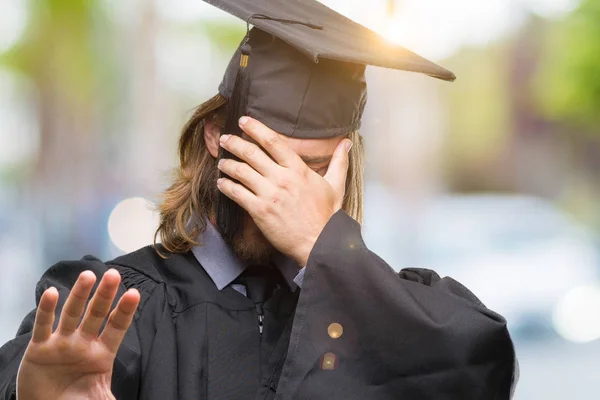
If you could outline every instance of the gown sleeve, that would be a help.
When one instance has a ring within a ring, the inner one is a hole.
[[[100,261],[90,256],[86,257],[79,261],[58,263],[46,271],[36,286],[35,292],[36,304],[38,304],[42,294],[47,288],[53,286],[59,291],[59,300],[56,311],[55,324],[54,328],[56,329],[61,310],[71,290],[80,273],[86,270],[94,271],[98,279],[93,290],[95,291],[102,275],[110,268]],[[117,399],[136,399],[139,385],[140,357],[140,347],[137,332],[136,317],[130,327],[117,354],[114,365],[112,383],[112,392]],[[16,377],[20,363],[30,340],[34,322],[36,310],[34,309],[23,320],[17,332],[16,337],[0,348],[0,400],[16,400]],[[128,288],[126,276],[124,276],[116,297],[117,300]],[[124,267],[116,267],[122,275],[129,273]],[[141,293],[143,299],[145,293]]]
[[[511,398],[517,376],[514,349],[503,317],[485,307],[469,290],[451,278],[440,278],[434,271],[422,269],[404,269],[399,274],[366,247],[362,239],[360,225],[341,210],[333,216],[324,229],[310,254],[295,316],[288,351],[279,382],[276,399],[308,398],[383,399],[419,399],[502,400]]]

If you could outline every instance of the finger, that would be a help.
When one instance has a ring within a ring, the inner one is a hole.
[[[244,161],[263,176],[268,177],[274,174],[281,167],[274,161],[256,144],[248,141],[238,136],[232,135],[222,135],[220,139],[220,144],[223,148]]]
[[[99,338],[107,347],[111,352],[116,353],[131,323],[140,300],[140,295],[138,291],[134,289],[130,289],[122,296],[114,310],[110,314],[107,324]]]
[[[120,274],[115,270],[110,268],[104,275],[93,297],[89,304],[80,327],[82,333],[90,337],[96,338],[102,325],[108,314],[113,301],[118,289],[120,281]]]
[[[258,199],[256,195],[242,185],[234,182],[226,178],[220,178],[217,182],[218,189],[225,195],[250,213],[251,216],[257,212]]]
[[[45,290],[41,297],[38,305],[33,330],[32,341],[39,343],[48,340],[52,334],[52,330],[55,316],[55,311],[58,301],[58,292],[55,287],[48,288],[50,289]]]
[[[71,291],[66,301],[61,314],[58,328],[58,332],[63,335],[70,335],[76,330],[79,325],[87,301],[94,284],[96,281],[96,277],[94,273],[90,271],[85,271],[80,274]]]
[[[279,165],[290,168],[302,166],[302,161],[298,155],[281,139],[280,134],[274,131],[255,119],[248,117],[242,117],[239,122],[241,129],[258,143],[268,152]]]
[[[257,195],[265,194],[272,183],[260,174],[246,163],[237,161],[230,159],[220,159],[218,166],[219,170],[243,184],[247,188]]]
[[[334,152],[330,163],[327,172],[324,177],[327,180],[334,190],[340,203],[343,199],[345,193],[346,179],[349,163],[349,153],[352,143],[349,139],[344,139],[339,143]]]

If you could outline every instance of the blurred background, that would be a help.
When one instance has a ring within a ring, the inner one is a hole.
[[[515,399],[596,399],[600,376],[600,0],[322,0],[327,5],[398,43],[453,70],[459,78],[452,84],[409,73],[372,68],[368,71],[370,98],[362,130],[367,142],[365,241],[397,270],[409,266],[429,267],[457,279],[474,291],[487,306],[507,316],[521,365],[521,378]],[[0,7],[0,343],[11,339],[26,312],[34,307],[34,285],[44,270],[57,261],[93,254],[105,260],[151,243],[157,218],[153,210],[176,162],[177,134],[195,106],[215,94],[227,62],[245,32],[245,24],[197,0],[2,0]]]

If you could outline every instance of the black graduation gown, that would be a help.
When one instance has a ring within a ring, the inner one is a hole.
[[[423,269],[405,269],[398,274],[363,245],[359,225],[342,211],[332,217],[319,238],[309,258],[302,289],[293,294],[282,285],[260,311],[249,299],[229,287],[219,291],[191,253],[161,259],[150,246],[105,264],[90,256],[76,262],[62,262],[48,269],[36,287],[36,299],[47,287],[54,286],[59,290],[62,303],[80,272],[89,268],[99,276],[111,266],[117,268],[123,277],[120,293],[132,287],[139,289],[143,300],[115,360],[112,388],[117,399],[173,400],[178,399],[233,400],[262,399],[436,399],[509,399],[516,379],[514,350],[503,318],[485,307],[474,295],[457,282]],[[23,321],[16,338],[0,348],[0,399],[13,399],[18,366],[30,337],[34,314],[34,310]],[[327,329],[334,322],[344,327],[340,338],[331,338]],[[265,315],[263,335],[258,332],[258,315],[261,311]],[[336,361],[324,366],[327,357]]]

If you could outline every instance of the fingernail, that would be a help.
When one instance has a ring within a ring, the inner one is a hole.
[[[248,121],[249,120],[248,117],[244,116],[242,116],[239,120],[239,125],[241,126],[245,125]]]
[[[223,183],[224,179],[225,178],[219,178],[217,181],[217,186],[219,186]]]
[[[221,167],[224,161],[224,159],[220,159],[218,162],[218,168],[222,168]]]
[[[231,136],[232,135],[230,135],[224,134],[226,135],[221,135],[221,138],[219,140],[221,143],[222,144],[226,142]]]
[[[347,140],[345,145],[346,147],[347,152],[349,152],[353,145],[353,142],[349,140]]]
[[[222,144],[226,142],[230,137],[232,135],[226,134],[222,135],[221,135],[220,139],[220,143]]]

